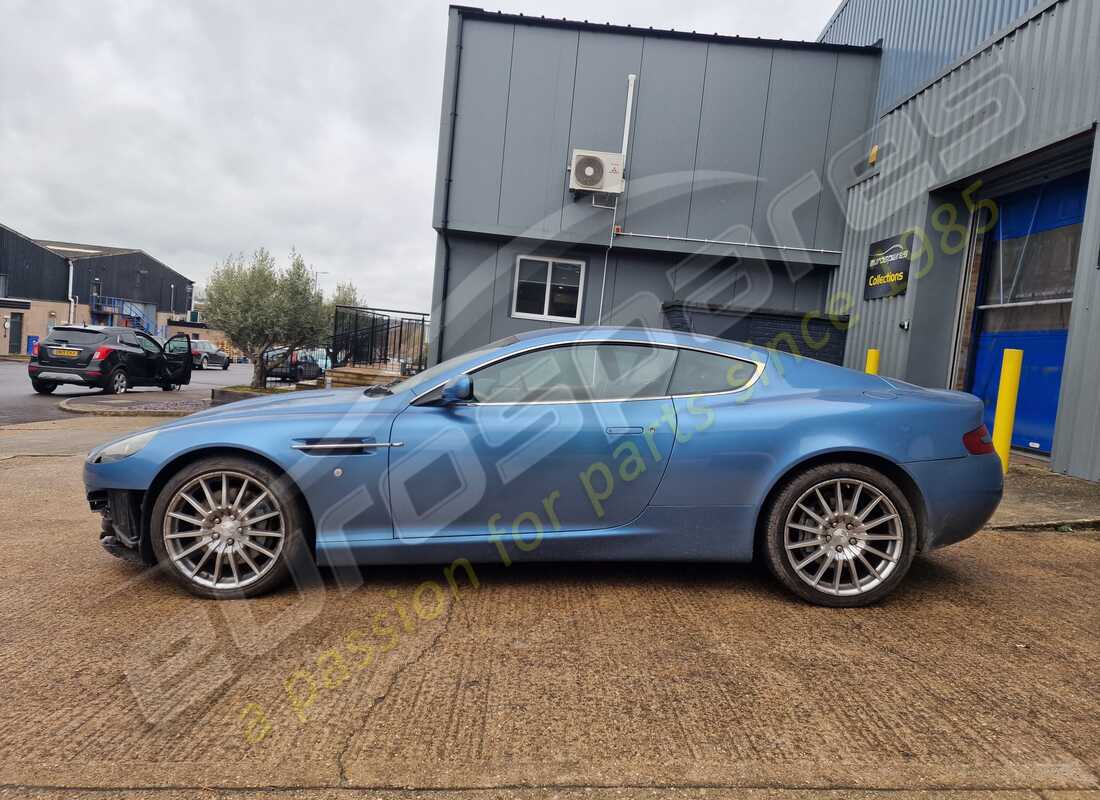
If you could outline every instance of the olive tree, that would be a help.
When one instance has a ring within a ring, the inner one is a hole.
[[[247,354],[253,365],[252,388],[264,388],[268,370],[283,363],[290,353],[303,346],[319,345],[328,332],[330,319],[311,272],[300,254],[292,250],[289,267],[280,268],[267,250],[260,247],[248,258],[242,254],[230,257],[215,269],[207,285],[205,319],[213,327],[221,329],[236,348]],[[271,349],[277,349],[276,355],[264,357]]]

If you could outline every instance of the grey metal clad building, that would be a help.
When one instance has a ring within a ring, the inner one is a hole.
[[[798,333],[806,312],[817,312],[810,325],[831,327],[814,340],[827,342],[817,354],[839,360],[843,354],[843,332],[823,317],[828,274],[838,267],[844,233],[842,197],[824,188],[819,179],[825,165],[869,127],[879,58],[876,48],[749,39],[525,17],[452,6],[450,13],[434,222],[439,238],[432,314],[434,358],[446,357],[513,333],[554,324],[587,323],[679,325],[746,338],[770,339],[778,332]],[[626,191],[619,195],[569,190],[574,149],[620,153],[626,127]],[[637,78],[627,127],[629,75]]]
[[[864,298],[871,273],[868,261],[900,237],[911,258],[908,290],[880,299],[856,300],[847,342],[846,364],[860,367],[867,347],[882,349],[883,372],[927,386],[961,388],[983,396],[991,419],[1003,350],[1010,346],[1024,350],[1024,367],[1013,445],[1051,456],[1056,471],[1100,480],[1100,313],[1100,171],[1093,137],[1100,112],[1100,5],[1092,0],[927,3],[923,0],[848,0],[822,36],[836,42],[883,41],[882,98],[889,97],[868,139],[883,153],[875,170],[850,181],[844,254],[828,291]],[[905,54],[922,50],[921,42],[972,42],[994,27],[996,32],[954,57],[955,44],[940,49],[943,66]],[[900,18],[909,27],[900,39],[896,23]],[[942,5],[955,9],[949,14],[932,13]]]
[[[526,18],[460,7],[451,8],[434,223],[439,235],[433,303],[437,359],[531,327],[583,322],[678,327],[779,346],[861,369],[868,347],[882,350],[882,373],[919,384],[970,390],[986,400],[991,423],[1004,349],[1025,351],[1014,446],[1049,456],[1056,471],[1100,480],[1100,313],[1100,163],[1093,141],[1100,110],[1100,4],[1092,0],[845,0],[815,43],[793,43]],[[627,75],[636,75],[629,113]],[[611,191],[585,191],[585,180]]]
[[[877,111],[883,111],[938,75],[941,71],[1040,4],[1043,0],[843,0],[819,37],[820,42],[852,44],[881,44],[883,50],[881,71],[875,105]]]

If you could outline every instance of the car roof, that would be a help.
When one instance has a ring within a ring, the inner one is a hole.
[[[87,325],[65,324],[63,325],[55,325],[52,331],[66,330],[75,331],[89,331],[106,334],[114,334],[130,332],[135,333],[146,333],[138,329],[120,326]]]

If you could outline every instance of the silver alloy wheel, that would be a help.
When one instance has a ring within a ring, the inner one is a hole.
[[[784,528],[784,548],[789,562],[800,579],[812,587],[827,594],[846,596],[863,594],[882,584],[895,570],[900,562],[907,533],[898,510],[886,494],[871,484],[858,479],[840,478],[821,482],[802,494],[789,513]]]
[[[269,572],[278,562],[286,537],[285,514],[273,492],[254,478],[238,472],[215,470],[196,477],[179,489],[170,500],[165,514],[162,533],[166,550],[175,568],[196,584],[213,589],[240,589],[257,581]]]
[[[200,368],[204,370],[208,368],[209,363],[208,361],[208,357],[204,355],[201,360]]]
[[[112,391],[116,394],[124,393],[126,391],[128,384],[127,378],[125,374],[122,370],[117,370],[112,377]]]

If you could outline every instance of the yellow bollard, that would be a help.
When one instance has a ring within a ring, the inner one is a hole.
[[[995,450],[1002,462],[1003,471],[1007,474],[1009,463],[1009,456],[1016,412],[1018,393],[1022,369],[1023,351],[1018,349],[1004,349],[994,421],[993,442]]]
[[[866,374],[878,375],[880,362],[880,350],[872,348],[867,351],[865,370]]]

